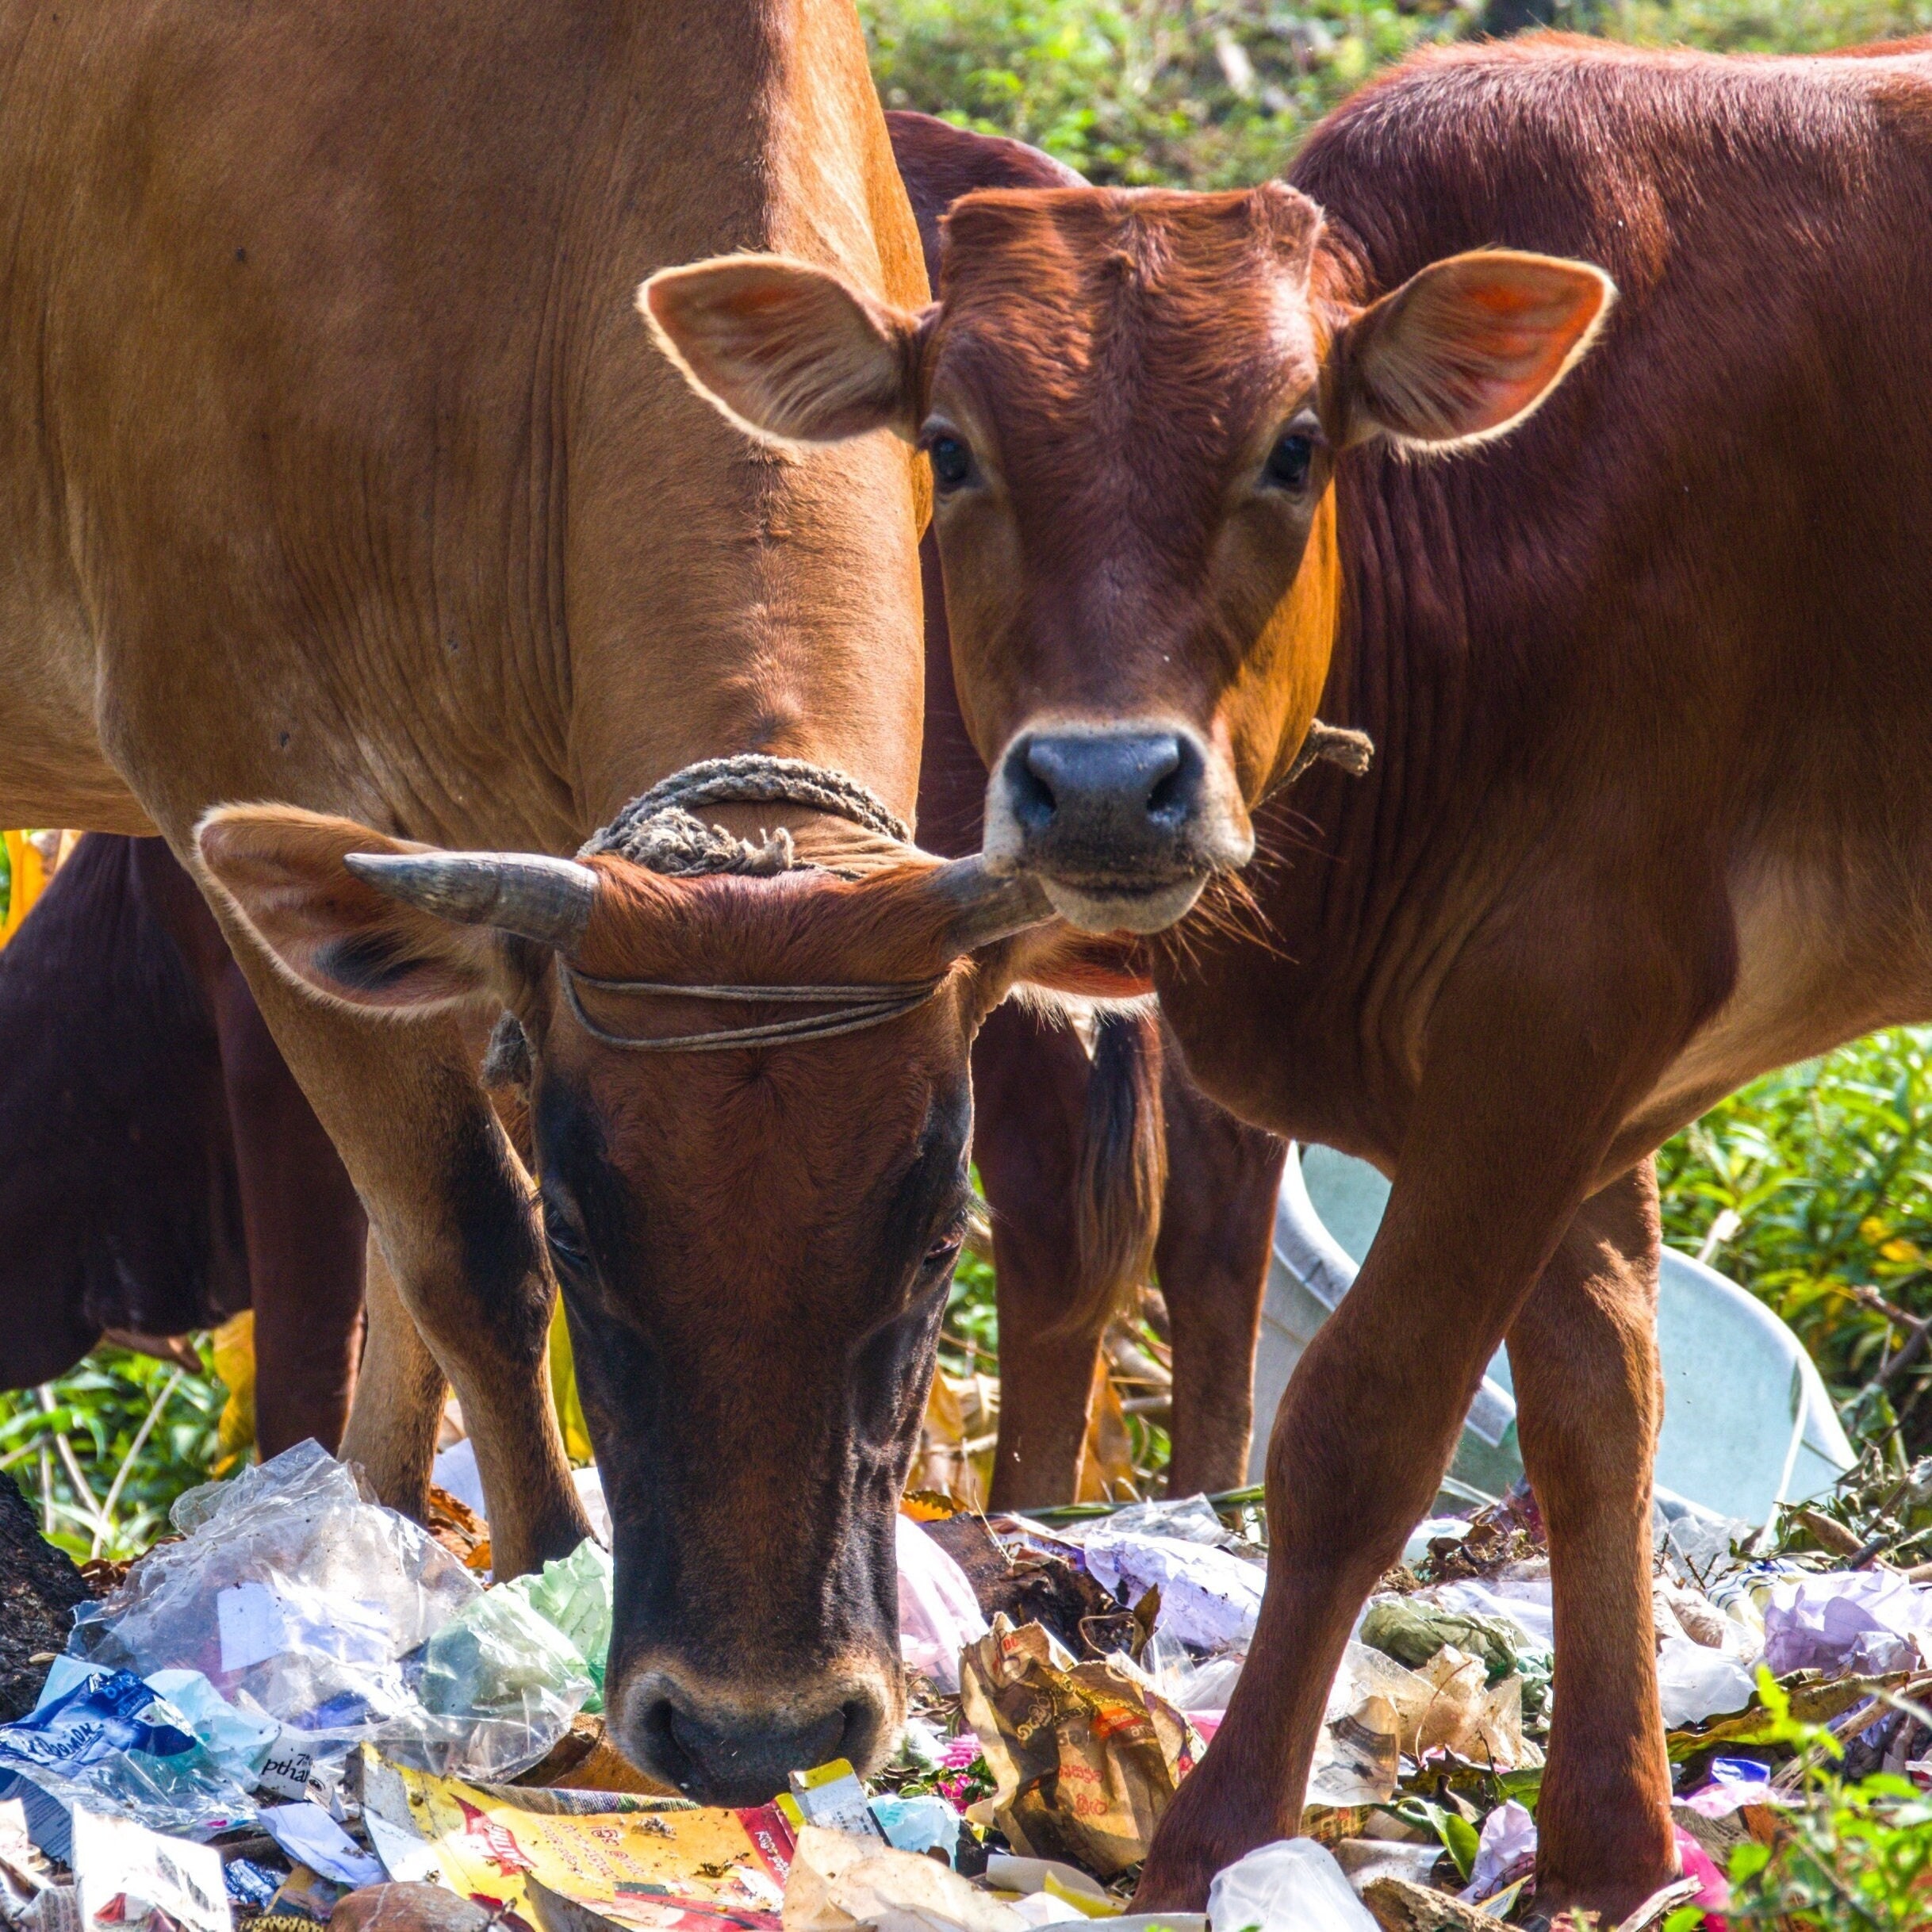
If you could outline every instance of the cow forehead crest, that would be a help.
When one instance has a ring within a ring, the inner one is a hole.
[[[1181,297],[1194,289],[1286,276],[1305,284],[1323,224],[1320,209],[1309,198],[1282,182],[1271,182],[1247,190],[1209,194],[1088,188],[981,190],[961,197],[945,218],[939,293],[943,308],[962,313],[1016,296],[1060,306],[1104,310],[1118,292]]]
[[[1065,427],[1078,420],[1111,423],[1130,393],[1162,416],[1232,427],[1243,416],[1244,401],[1272,389],[1283,351],[1312,341],[1302,318],[1323,218],[1314,202],[1282,183],[1271,182],[1247,191],[1209,194],[1090,189],[979,191],[961,198],[947,218],[933,377],[949,364],[983,394],[980,401],[1014,430],[1010,409]]]

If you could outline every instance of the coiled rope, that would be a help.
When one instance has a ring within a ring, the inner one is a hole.
[[[803,761],[747,753],[696,763],[663,780],[627,806],[580,849],[580,861],[610,852],[662,876],[695,876],[721,873],[765,877],[805,867],[784,827],[754,845],[694,816],[692,807],[782,803],[826,813],[899,845],[910,845],[911,830],[868,788],[841,772]],[[602,978],[581,972],[559,956],[557,966],[566,1004],[576,1023],[604,1045],[640,1052],[699,1052],[795,1043],[835,1037],[877,1026],[914,1010],[935,996],[946,975],[908,984],[701,986]],[[807,1004],[832,1010],[755,1024],[669,1037],[635,1036],[611,1032],[590,1018],[581,1005],[580,987],[613,995],[673,998],[749,1004]]]

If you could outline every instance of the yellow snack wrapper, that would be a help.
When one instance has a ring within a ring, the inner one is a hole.
[[[408,1826],[430,1849],[446,1885],[530,1932],[539,1924],[525,1885],[532,1876],[549,1890],[641,1932],[779,1932],[780,1903],[795,1846],[792,1828],[774,1806],[738,1810],[693,1807],[677,1800],[608,1796],[608,1808],[589,1808],[608,1795],[487,1788],[391,1765],[365,1753],[364,1804],[395,1826]]]

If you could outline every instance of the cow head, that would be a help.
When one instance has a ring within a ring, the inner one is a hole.
[[[1314,719],[1338,623],[1340,581],[1332,481],[1340,452],[1376,438],[1415,450],[1448,451],[1501,434],[1531,412],[1589,344],[1615,291],[1593,266],[1511,251],[1480,251],[1438,262],[1366,309],[1344,302],[1314,204],[1280,183],[1204,195],[1083,189],[973,193],[948,216],[938,302],[918,315],[886,309],[824,270],[772,258],[734,257],[665,272],[646,286],[646,312],[695,384],[736,420],[765,438],[812,443],[890,426],[929,451],[961,708],[990,772],[984,848],[989,864],[1036,874],[1060,914],[1088,930],[1156,930],[1186,913],[1212,873],[1244,864],[1254,846],[1249,810],[1290,769]]]
[[[696,1796],[731,1804],[764,1801],[797,1769],[841,1755],[868,1766],[891,1744],[902,1710],[893,1520],[915,1445],[968,1196],[969,1047],[981,1019],[1018,975],[1048,972],[1057,933],[1037,887],[898,846],[859,877],[805,866],[766,876],[667,877],[609,852],[585,864],[522,854],[439,853],[289,807],[238,807],[211,813],[198,834],[203,863],[283,969],[319,997],[404,1020],[465,1006],[514,1014],[530,1046],[529,1116],[543,1228],[569,1313],[579,1384],[612,1513],[618,1590],[606,1696],[617,1738],[638,1762]],[[619,1041],[693,1036],[839,1011],[857,987],[910,988],[896,1018],[845,1034],[716,1051],[662,1051]],[[707,988],[824,987],[820,1001],[705,1000]],[[694,995],[627,991],[612,982],[694,989]]]

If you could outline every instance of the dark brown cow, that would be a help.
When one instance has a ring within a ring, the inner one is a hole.
[[[255,1310],[256,1442],[266,1456],[311,1436],[334,1450],[347,1420],[360,1335],[365,1221],[343,1167],[274,1046],[205,901],[161,841],[91,834],[80,841],[0,958],[0,1386],[23,1388],[63,1374],[112,1330],[158,1340],[211,1326],[252,1302]]]
[[[1013,1001],[991,1014],[973,1047],[974,1156],[991,1213],[1001,1347],[1001,1395],[991,1503],[1006,1509],[1071,1500],[1101,1338],[1111,1309],[1153,1262],[1171,1318],[1174,1362],[1169,1493],[1228,1490],[1245,1482],[1252,1418],[1253,1363],[1284,1145],[1278,1137],[1243,1125],[1199,1094],[1176,1055],[1160,1054],[1152,1014],[1102,1014],[1091,1060],[1073,1029],[1029,1002]],[[920,548],[926,592],[926,711],[919,795],[921,839],[930,849],[955,856],[980,849],[987,772],[959,713],[936,538],[929,531]],[[968,132],[923,114],[892,111],[885,118],[937,286],[942,217],[956,199],[975,189],[1082,185],[1075,172],[1024,143]],[[1156,1129],[1162,1143],[1137,1147],[1133,1137]]]
[[[1524,1457],[1550,1528],[1558,1693],[1540,1809],[1539,1909],[1579,1903],[1614,1917],[1674,1869],[1648,1608],[1648,1491],[1661,1398],[1653,1325],[1658,1249],[1651,1150],[1720,1095],[1761,1071],[1884,1024],[1932,1015],[1931,808],[1911,753],[1932,730],[1932,457],[1917,373],[1932,358],[1932,56],[1898,49],[1856,58],[1735,61],[1555,40],[1444,52],[1367,90],[1320,129],[1298,164],[1294,188],[1199,197],[1056,191],[969,197],[952,215],[940,303],[923,316],[861,308],[795,271],[776,307],[822,319],[774,337],[685,305],[692,366],[729,395],[740,416],[799,438],[893,423],[931,449],[961,703],[991,764],[988,849],[1039,874],[1058,906],[1101,926],[1156,926],[1241,863],[1260,807],[1293,771],[1318,704],[1378,756],[1366,779],[1322,769],[1259,815],[1252,904],[1213,886],[1209,917],[1150,950],[1165,1010],[1207,1091],[1248,1119],[1378,1163],[1394,1190],[1372,1252],[1337,1315],[1310,1347],[1277,1420],[1269,1466],[1269,1593],[1228,1723],[1163,1821],[1142,1882],[1152,1903],[1198,1902],[1209,1873],[1245,1847],[1293,1830],[1331,1676],[1356,1608],[1428,1502],[1492,1351],[1506,1338],[1516,1366]],[[1599,349],[1557,388],[1622,290]],[[727,308],[744,265],[711,272]]]

